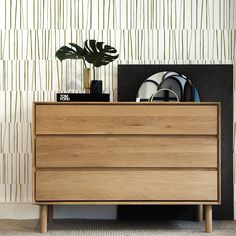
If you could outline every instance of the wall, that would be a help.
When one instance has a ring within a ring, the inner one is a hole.
[[[235,63],[236,49],[236,20],[233,16],[236,12],[236,2],[232,0],[94,0],[0,0],[0,13],[1,17],[0,26],[0,203],[5,204],[31,204],[32,177],[31,166],[32,162],[31,141],[31,111],[32,101],[54,101],[56,92],[61,91],[82,91],[81,83],[82,79],[82,61],[66,61],[61,64],[55,57],[55,51],[61,46],[70,42],[81,44],[87,39],[94,39],[103,41],[117,48],[120,54],[119,60],[110,65],[100,68],[98,72],[100,78],[104,83],[105,91],[112,93],[112,99],[116,100],[117,76],[117,64],[138,63],[144,64],[175,63],[193,64],[202,63]],[[107,213],[106,217],[114,217],[115,208],[103,208]],[[8,205],[14,216],[15,209],[22,212],[20,205]],[[37,208],[33,208],[33,215],[37,217]],[[0,210],[6,205],[0,205]],[[90,216],[94,216],[92,212]]]

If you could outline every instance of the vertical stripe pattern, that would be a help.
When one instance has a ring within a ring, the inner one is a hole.
[[[114,46],[120,53],[119,59],[105,67],[99,68],[97,72],[104,85],[105,92],[111,92],[113,100],[116,100],[117,78],[117,64],[174,64],[178,63],[191,64],[206,63],[210,64],[227,63],[235,64],[236,52],[236,2],[232,0],[223,1],[219,0],[0,0],[0,12],[1,16],[0,25],[0,202],[31,202],[32,176],[31,168],[32,158],[31,136],[32,120],[32,101],[55,101],[55,94],[60,91],[82,92],[82,61],[67,61],[59,62],[55,57],[55,52],[60,46],[73,42],[81,45],[87,39],[95,39]]]

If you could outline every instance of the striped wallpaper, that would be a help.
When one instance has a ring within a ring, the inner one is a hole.
[[[99,68],[98,73],[99,78],[103,80],[106,92],[111,92],[113,100],[116,100],[117,76],[117,64],[138,64],[183,63],[188,64],[207,63],[211,64],[220,63],[236,63],[236,17],[236,2],[232,0],[0,0],[0,143],[0,202],[12,203],[19,202],[31,202],[32,176],[31,168],[32,158],[31,135],[31,113],[32,101],[54,101],[56,92],[61,91],[83,91],[82,83],[82,61],[64,61],[60,63],[55,57],[55,51],[61,46],[70,42],[81,44],[87,39],[93,39],[100,40],[117,48],[120,54],[119,60],[105,67]]]

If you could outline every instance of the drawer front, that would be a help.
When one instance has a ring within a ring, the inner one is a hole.
[[[151,105],[98,105],[74,105],[70,104],[64,105],[42,105],[38,104],[36,107],[36,134],[179,134],[196,134],[217,135],[217,105],[159,105],[155,104]]]
[[[36,167],[210,167],[217,168],[217,139],[214,137],[169,137],[141,136],[137,137],[131,136],[115,136],[111,137],[97,136],[69,137],[36,137]]]
[[[97,170],[59,171],[44,171],[36,171],[36,201],[61,201],[65,200],[70,201],[112,201],[125,200],[142,201],[157,200],[190,201],[217,201],[217,171],[176,171],[140,170]]]

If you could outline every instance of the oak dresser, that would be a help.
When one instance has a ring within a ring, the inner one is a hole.
[[[205,205],[206,232],[212,232],[212,205],[221,204],[220,171],[220,103],[214,103],[80,103],[38,103],[33,103],[33,145],[34,149],[33,174],[33,203],[41,206],[40,229],[43,234],[47,231],[47,221],[52,219],[53,205],[60,204],[149,204],[186,204],[198,206],[199,220],[202,216],[202,206]]]

